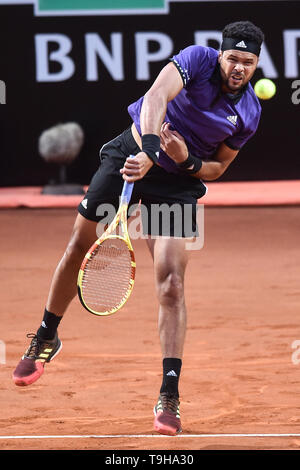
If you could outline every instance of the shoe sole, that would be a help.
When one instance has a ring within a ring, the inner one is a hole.
[[[36,381],[40,378],[44,371],[44,363],[38,362],[36,362],[36,368],[37,370],[32,374],[26,377],[17,377],[13,375],[13,380],[16,386],[25,386],[30,385]]]
[[[156,413],[156,406],[154,406],[153,412],[155,417],[154,420],[154,430],[159,433],[164,435],[175,436],[181,432],[182,432],[181,426],[180,428],[179,428],[166,425],[158,421],[159,416],[163,413],[161,412]]]
[[[17,377],[13,375],[13,380],[16,386],[26,386],[30,385],[35,382],[40,378],[44,371],[44,368],[45,362],[36,361],[36,366],[37,370],[32,374],[26,377]],[[62,343],[60,340],[60,345],[58,349],[48,362],[52,361],[62,348]]]

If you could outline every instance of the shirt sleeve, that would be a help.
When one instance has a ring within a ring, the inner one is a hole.
[[[191,81],[200,75],[203,79],[204,72],[209,68],[211,57],[210,59],[209,48],[201,46],[189,46],[181,51],[170,59],[176,67],[180,74],[185,88],[189,83]]]

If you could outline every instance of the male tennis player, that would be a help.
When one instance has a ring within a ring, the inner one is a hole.
[[[147,242],[153,258],[157,294],[159,302],[159,333],[163,363],[162,383],[155,411],[154,429],[160,433],[174,435],[182,430],[179,412],[179,380],[181,369],[186,327],[186,313],[184,291],[184,277],[187,261],[185,238],[195,234],[197,200],[207,192],[203,181],[215,180],[223,174],[243,146],[256,131],[261,113],[261,107],[249,82],[255,71],[264,37],[260,29],[248,21],[231,23],[224,28],[221,48],[219,52],[210,47],[190,46],[175,55],[163,69],[145,96],[129,106],[128,110],[133,122],[129,129],[102,147],[100,154],[101,163],[78,210],[78,214],[70,241],[53,277],[41,327],[31,336],[31,343],[14,372],[13,377],[16,385],[30,385],[42,375],[45,363],[53,359],[62,346],[56,331],[63,315],[77,291],[77,275],[84,255],[95,240],[96,225],[102,216],[95,214],[101,203],[113,203],[117,210],[124,180],[135,183],[132,199],[132,204],[140,200],[147,210],[148,233],[159,237],[148,238]],[[184,209],[188,204],[193,206],[192,230],[184,227],[181,237],[174,236],[176,221],[172,220],[169,233],[164,233],[162,225],[151,229],[151,207],[154,203],[179,204]],[[135,158],[127,158],[131,153]]]

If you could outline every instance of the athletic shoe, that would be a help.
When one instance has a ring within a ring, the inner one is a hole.
[[[13,379],[16,385],[21,386],[30,385],[40,378],[44,371],[45,362],[50,362],[59,352],[62,348],[62,344],[58,337],[57,332],[53,340],[46,340],[42,339],[36,334],[27,334],[27,338],[31,338],[31,343],[27,350],[18,364],[13,374]]]
[[[159,395],[158,401],[154,408],[154,413],[155,417],[154,422],[154,430],[162,434],[169,435],[175,435],[181,431],[181,425],[179,407],[180,402],[178,397],[164,392]]]

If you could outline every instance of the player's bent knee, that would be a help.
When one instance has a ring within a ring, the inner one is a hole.
[[[67,259],[71,258],[83,258],[91,246],[97,238],[96,229],[96,222],[92,222],[84,218],[79,214],[77,218],[72,232],[71,237],[65,251],[65,256]]]
[[[76,231],[74,231],[65,251],[65,258],[69,259],[76,259],[78,258],[83,259],[83,258],[87,252],[90,247],[90,241],[85,239],[85,238],[80,236]]]
[[[177,302],[180,303],[184,296],[184,283],[181,275],[176,273],[172,272],[166,275],[164,279],[160,280],[158,284],[158,297],[161,304],[165,304],[171,303],[173,304]]]

